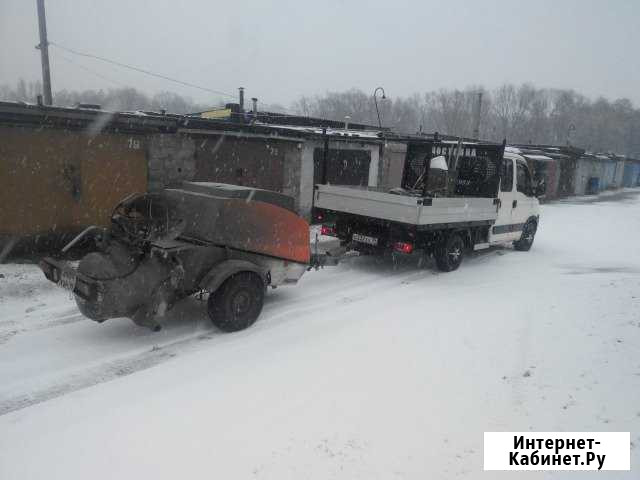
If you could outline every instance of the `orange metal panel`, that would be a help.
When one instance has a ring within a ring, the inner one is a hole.
[[[288,210],[268,203],[242,200],[224,200],[224,205],[220,216],[223,220],[214,234],[222,239],[226,245],[252,252],[260,253],[301,263],[309,263],[310,259],[309,225],[303,218]]]

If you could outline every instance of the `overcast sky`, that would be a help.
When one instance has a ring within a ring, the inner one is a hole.
[[[309,1],[117,0],[46,0],[49,39],[70,48],[123,62],[179,79],[235,95],[239,86],[245,86],[249,97],[256,96],[265,102],[287,105],[301,96],[356,87],[368,92],[381,84],[391,98],[441,88],[462,88],[479,83],[491,89],[505,82],[530,82],[539,87],[572,88],[593,98],[602,95],[611,99],[627,97],[640,106],[640,0],[590,1],[586,0],[468,1]],[[50,48],[53,90],[106,88],[130,85],[149,93],[168,89],[202,102],[216,99],[214,95]],[[40,58],[33,46],[38,43],[36,0],[0,0],[0,83],[40,79]]]

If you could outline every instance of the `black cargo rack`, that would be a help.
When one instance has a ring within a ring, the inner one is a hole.
[[[438,156],[444,156],[449,170],[449,183],[447,187],[447,195],[464,196],[492,197],[497,194],[498,180],[502,167],[502,159],[506,142],[501,143],[470,141],[465,139],[457,141],[434,139],[419,141],[409,141],[403,170],[401,188],[408,190],[412,190],[429,165],[430,160]],[[427,196],[426,180],[422,188],[422,195]]]

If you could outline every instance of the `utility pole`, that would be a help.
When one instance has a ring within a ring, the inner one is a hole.
[[[480,127],[481,109],[483,92],[478,92],[477,94],[478,98],[477,103],[474,114],[474,121],[473,138],[479,139],[480,135],[479,129]]]
[[[35,47],[40,50],[41,56],[44,103],[46,105],[52,105],[52,98],[50,72],[48,49],[48,45],[44,0],[37,0],[37,8],[39,27],[40,44]]]

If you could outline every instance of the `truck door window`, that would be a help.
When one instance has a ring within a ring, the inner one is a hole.
[[[531,196],[532,189],[532,185],[529,171],[526,165],[522,161],[517,161],[517,175],[516,177],[517,191],[523,193],[528,196]]]
[[[511,192],[513,189],[513,161],[509,159],[505,159],[502,163],[501,188],[501,192]]]

